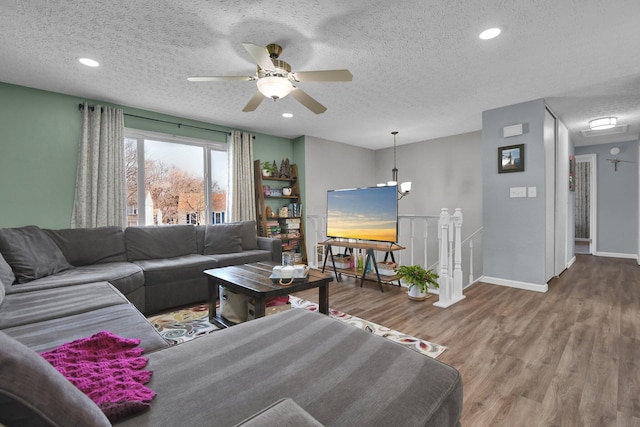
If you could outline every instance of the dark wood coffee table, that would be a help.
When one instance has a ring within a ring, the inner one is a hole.
[[[255,318],[264,317],[267,299],[313,288],[319,288],[319,311],[328,315],[329,305],[329,292],[328,285],[334,279],[330,273],[324,273],[318,270],[310,269],[307,279],[294,281],[291,285],[285,286],[273,281],[269,278],[276,263],[262,262],[211,269],[203,271],[208,278],[209,321],[220,327],[226,327],[234,325],[221,316],[216,309],[220,285],[233,291],[255,299]]]

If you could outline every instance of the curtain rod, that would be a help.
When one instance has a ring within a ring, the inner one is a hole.
[[[179,128],[183,127],[187,127],[202,130],[221,133],[231,135],[232,133],[230,132],[213,129],[195,126],[190,125],[177,122],[174,122],[146,117],[125,113],[122,115],[147,120],[175,125]],[[79,104],[79,109],[82,110],[83,108],[83,104]],[[95,106],[89,106],[90,109],[93,110]],[[255,139],[255,136],[252,136],[252,139]]]

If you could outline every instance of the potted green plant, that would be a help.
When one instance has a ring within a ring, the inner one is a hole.
[[[417,300],[424,300],[427,296],[428,285],[430,284],[439,289],[439,284],[437,280],[440,276],[431,269],[427,270],[419,265],[412,265],[410,266],[398,266],[395,270],[397,278],[405,283],[408,287],[408,295],[410,299]]]
[[[266,161],[262,163],[262,172],[263,176],[274,176],[276,172],[275,165],[276,164],[272,164],[270,161]]]

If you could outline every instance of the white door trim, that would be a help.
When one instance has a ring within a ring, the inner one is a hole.
[[[590,219],[590,239],[591,237],[590,252],[592,255],[596,255],[597,249],[597,170],[597,154],[584,154],[575,156],[576,162],[585,162],[590,163]]]

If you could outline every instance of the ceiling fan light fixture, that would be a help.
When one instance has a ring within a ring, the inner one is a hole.
[[[287,78],[283,77],[268,76],[258,79],[257,84],[258,89],[265,97],[277,100],[286,97],[294,88],[291,82]]]
[[[592,130],[602,130],[611,128],[616,126],[617,122],[617,117],[603,117],[605,118],[600,118],[589,121],[589,128]]]

